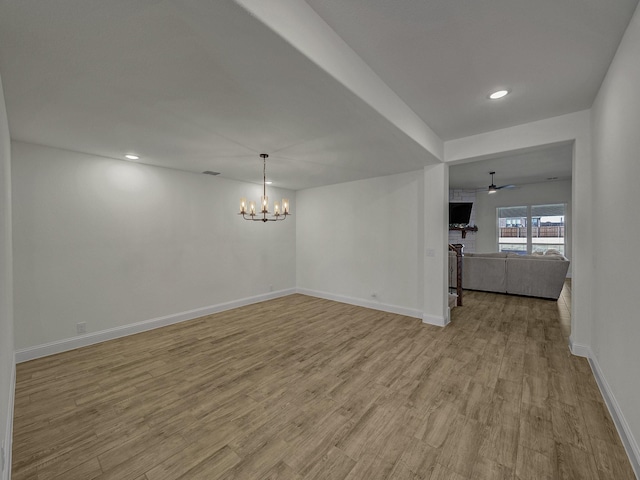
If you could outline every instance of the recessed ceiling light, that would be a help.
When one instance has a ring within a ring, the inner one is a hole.
[[[506,96],[509,92],[508,90],[499,90],[494,92],[489,95],[489,98],[494,100],[502,98]]]
[[[125,158],[129,160],[138,160],[141,158],[137,155],[133,154],[125,154]]]

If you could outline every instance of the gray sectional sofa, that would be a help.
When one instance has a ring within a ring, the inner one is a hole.
[[[509,253],[487,253],[483,254],[470,253],[463,255],[463,280],[462,285],[464,289],[476,290],[555,299],[559,299],[570,263],[564,256],[555,254],[539,255],[520,255]]]

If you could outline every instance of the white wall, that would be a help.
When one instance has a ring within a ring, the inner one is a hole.
[[[11,162],[10,139],[8,124],[1,79],[0,80],[0,441],[5,452],[5,464],[4,469],[0,474],[0,478],[8,478],[9,472],[13,396],[14,372],[13,311],[12,245],[11,213]]]
[[[592,109],[593,153],[593,208],[595,267],[597,273],[594,278],[594,318],[591,349],[627,424],[635,452],[637,469],[640,461],[640,407],[640,297],[638,288],[640,223],[638,213],[640,200],[640,8],[632,19]]]
[[[521,185],[514,189],[505,189],[491,195],[482,193],[476,196],[476,223],[479,229],[476,234],[476,252],[497,252],[497,235],[496,212],[497,207],[549,204],[557,204],[562,203],[567,204],[565,220],[566,227],[565,256],[571,260],[571,181],[556,181],[542,183]]]
[[[392,306],[407,310],[407,314],[421,317],[423,309],[422,231],[423,227],[423,172],[414,172],[304,190],[297,192],[298,215],[297,222],[297,283],[299,288],[333,298],[342,297],[358,304],[373,303],[384,308]]]
[[[261,186],[190,173],[80,154],[62,150],[14,142],[12,152],[13,178],[15,293],[15,349],[23,349],[76,336],[76,322],[87,322],[87,333],[99,331],[266,293],[295,287],[295,215],[277,224],[245,221],[236,214],[241,195],[258,200]],[[270,198],[288,196],[296,213],[295,192],[270,189]]]

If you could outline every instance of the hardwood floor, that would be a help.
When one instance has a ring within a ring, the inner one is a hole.
[[[453,309],[451,325],[443,329],[422,324],[419,320],[300,295],[294,295],[18,365],[13,446],[13,479],[115,479],[122,480],[207,479],[278,480],[289,479],[417,479],[434,480],[567,479],[622,480],[635,478],[586,360],[570,355],[567,346],[567,288],[560,302],[466,291],[464,307]]]

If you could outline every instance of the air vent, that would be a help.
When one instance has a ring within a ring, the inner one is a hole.
[[[214,176],[216,176],[220,174],[220,172],[209,171],[205,171],[201,173]]]

